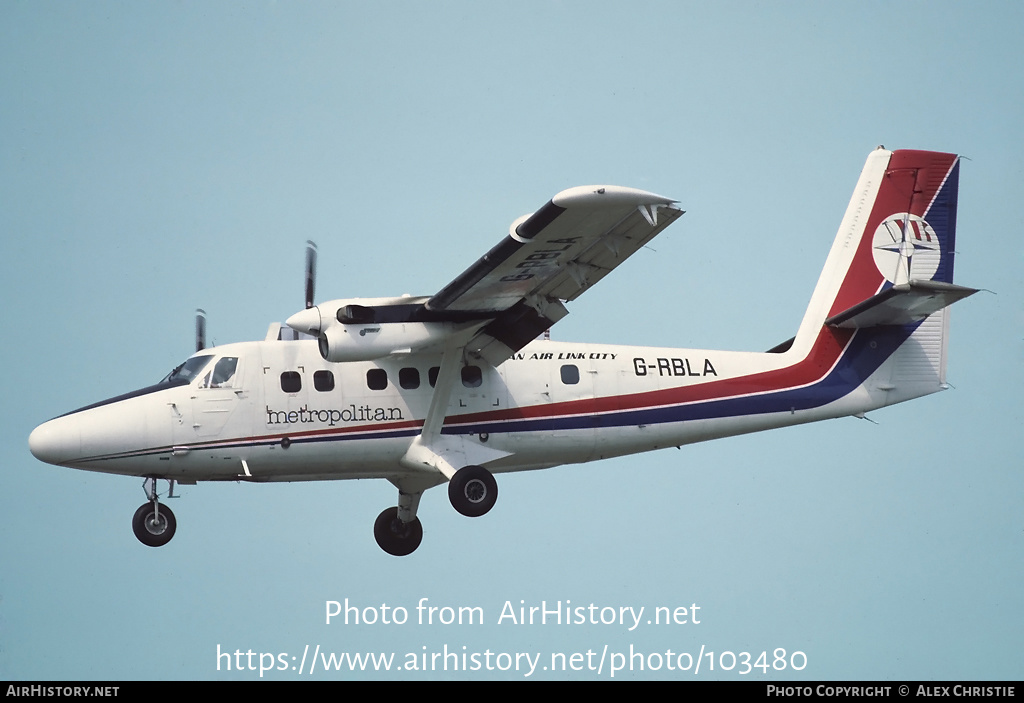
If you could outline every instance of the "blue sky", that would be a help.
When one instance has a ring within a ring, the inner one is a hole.
[[[0,473],[0,677],[14,679],[250,679],[259,673],[218,670],[217,650],[300,654],[306,645],[336,652],[544,652],[629,651],[806,652],[806,679],[1020,679],[1024,484],[1021,474],[1022,218],[1023,11],[1019,3],[467,3],[11,2],[0,4],[0,282],[4,295],[3,469]],[[191,352],[193,309],[206,308],[213,343],[263,338],[267,325],[301,309],[303,243],[320,244],[319,299],[433,293],[502,238],[510,222],[568,186],[611,182],[677,197],[687,215],[580,300],[552,331],[556,339],[717,349],[766,349],[794,334],[865,157],[877,145],[962,153],[957,282],[987,289],[954,308],[948,392],[872,414],[875,424],[852,418],[592,464],[501,477],[501,499],[492,514],[473,522],[453,512],[442,490],[424,494],[424,546],[405,560],[385,556],[372,540],[372,521],[395,497],[385,481],[181,487],[176,538],[163,549],[145,549],[131,535],[130,517],[144,497],[138,480],[44,466],[28,454],[27,437],[34,425],[73,408],[154,382]],[[498,625],[505,601],[622,607],[701,606],[701,623],[659,627]],[[480,606],[485,625],[325,625],[325,600],[365,606]],[[426,674],[433,678],[522,678],[513,670]],[[697,678],[772,679],[772,674],[704,670]],[[538,672],[532,678],[608,678],[608,672]],[[661,668],[616,677],[695,678]],[[414,678],[405,671],[330,677]],[[263,678],[298,680],[293,670]]]

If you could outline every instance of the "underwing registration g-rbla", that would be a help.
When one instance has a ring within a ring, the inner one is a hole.
[[[159,383],[70,412],[36,427],[28,442],[39,460],[66,467],[142,477],[147,500],[133,516],[134,535],[147,546],[166,545],[176,530],[175,516],[158,498],[158,481],[192,485],[200,481],[290,481],[384,478],[398,488],[398,501],[377,517],[373,533],[383,551],[405,556],[419,547],[423,530],[416,513],[423,492],[447,482],[450,502],[464,516],[486,515],[497,499],[496,474],[579,463],[870,411],[945,389],[950,304],[977,291],[952,283],[959,161],[955,154],[879,148],[869,155],[796,337],[766,352],[712,351],[556,342],[542,336],[568,313],[567,306],[683,214],[674,200],[640,190],[611,186],[576,187],[559,193],[536,212],[518,219],[499,243],[433,296],[334,300],[313,305],[315,248],[307,251],[306,309],[271,327],[265,340],[205,348],[203,327],[197,327],[197,351]]]

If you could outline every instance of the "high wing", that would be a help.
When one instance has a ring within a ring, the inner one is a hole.
[[[477,314],[495,318],[470,340],[465,349],[496,366],[567,314],[563,301],[574,300],[683,214],[672,199],[636,189],[614,186],[583,186],[562,191],[536,212],[514,221],[507,237],[424,304],[430,314],[459,313]]]
[[[563,303],[575,299],[684,213],[668,198],[635,189],[611,186],[584,186],[562,191],[538,211],[514,221],[506,238],[421,306],[425,319],[451,322],[476,320],[459,332],[444,335],[444,350],[430,406],[421,430],[399,463],[408,468],[436,470],[393,480],[399,489],[398,519],[408,522],[415,513],[415,504],[423,490],[438,481],[438,472],[451,481],[460,467],[474,468],[505,455],[465,434],[441,435],[450,395],[459,369],[467,356],[478,356],[496,367],[568,313]]]
[[[386,298],[333,300],[309,307],[288,318],[286,324],[295,331],[317,337],[322,357],[331,362],[363,361],[416,352],[459,351],[461,357],[477,357],[496,367],[568,313],[564,303],[575,299],[684,213],[668,198],[635,189],[612,186],[583,186],[561,192],[538,211],[514,221],[506,238],[431,298]],[[312,296],[307,284],[307,300]]]

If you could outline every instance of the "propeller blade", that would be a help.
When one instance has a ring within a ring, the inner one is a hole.
[[[196,309],[196,352],[200,351],[206,348],[206,315],[205,311],[201,309]]]
[[[317,247],[313,241],[307,239],[305,277],[305,308],[308,309],[314,307],[316,269]]]

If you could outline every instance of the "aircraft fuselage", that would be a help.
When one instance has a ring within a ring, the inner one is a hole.
[[[190,482],[210,480],[284,481],[398,477],[421,472],[400,462],[424,424],[441,358],[440,354],[413,354],[370,362],[329,363],[321,358],[314,340],[237,343],[201,351],[192,358],[209,357],[201,373],[188,384],[159,388],[71,413],[44,424],[32,436],[33,451],[46,461],[81,469]],[[851,335],[822,338],[810,349],[774,354],[534,341],[497,368],[485,364],[464,363],[450,396],[442,434],[461,437],[472,460],[496,473],[583,462],[859,412],[886,404],[885,393],[873,399],[868,391],[851,398],[823,392],[829,372],[840,362]],[[807,376],[809,384],[781,399],[775,375]],[[233,379],[214,385],[208,377],[222,359],[235,359]],[[848,380],[850,391],[865,381],[861,374]]]

